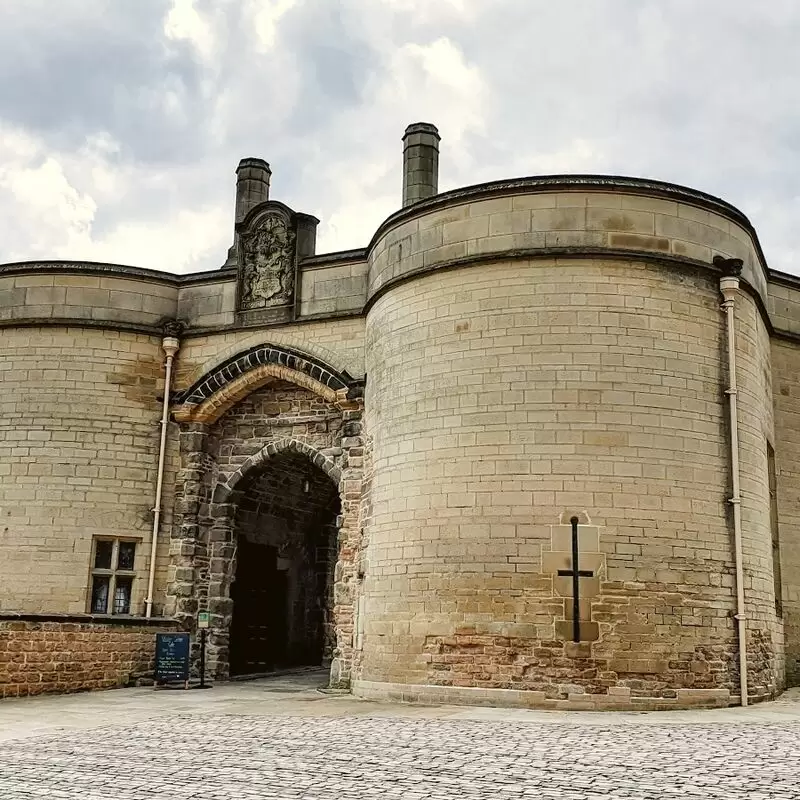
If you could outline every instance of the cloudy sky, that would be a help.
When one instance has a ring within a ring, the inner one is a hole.
[[[320,218],[318,252],[364,246],[380,221],[400,206],[402,133],[408,122],[433,121],[441,132],[440,189],[510,177],[558,172],[597,172],[660,178],[717,194],[744,210],[758,230],[771,267],[800,274],[800,3],[795,0],[184,0],[0,0],[0,262],[45,258],[90,259],[182,272],[217,268],[232,240],[235,168],[241,156],[259,156],[271,162],[272,197]]]

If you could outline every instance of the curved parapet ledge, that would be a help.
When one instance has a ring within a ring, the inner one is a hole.
[[[107,327],[160,335],[160,322],[165,318],[177,318],[187,323],[187,336],[238,327],[236,321],[236,268],[228,268],[181,275],[130,266],[93,262],[51,261],[29,261],[0,265],[0,326],[79,324],[92,327]],[[309,320],[361,313],[365,302],[367,265],[366,252],[362,249],[311,257],[300,264],[299,318]]]
[[[417,203],[389,217],[379,228],[368,249],[368,306],[392,284],[429,271],[510,258],[533,258],[583,255],[634,258],[697,264],[710,267],[715,255],[743,259],[743,276],[767,306],[767,267],[755,230],[745,215],[730,204],[705,193],[663,182],[622,177],[577,175],[536,177],[488,183],[448,192]]]
[[[80,324],[97,327],[114,327],[147,333],[160,331],[159,322],[165,318],[174,318],[177,313],[180,276],[128,266],[90,262],[36,261],[0,265],[0,325]]]

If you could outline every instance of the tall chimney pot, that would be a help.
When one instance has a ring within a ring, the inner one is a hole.
[[[406,128],[403,138],[404,145],[403,158],[403,208],[424,199],[438,194],[438,165],[440,136],[435,125],[422,122],[411,124]]]
[[[271,171],[268,163],[262,159],[256,158],[245,158],[240,161],[236,171],[237,178],[235,220],[237,224],[241,222],[250,210],[258,204],[269,199],[269,194]]]

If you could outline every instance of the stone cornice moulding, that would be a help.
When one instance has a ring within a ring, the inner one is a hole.
[[[0,277],[7,276],[38,274],[88,275],[102,277],[137,278],[141,280],[178,287],[210,283],[236,281],[236,266],[182,274],[122,264],[99,262],[60,260],[33,260],[4,263],[0,265]],[[361,248],[315,255],[299,260],[300,268],[321,268],[365,261],[367,256],[366,248]],[[309,216],[297,214],[298,217]]]
[[[176,620],[166,617],[153,617],[147,618],[143,616],[79,613],[18,612],[12,611],[0,611],[0,623],[18,621],[40,623],[69,623],[131,627],[165,627],[174,628],[178,626]]]
[[[160,324],[141,324],[116,320],[97,320],[80,317],[43,317],[0,318],[0,328],[57,327],[99,329],[160,337],[164,335]],[[235,323],[213,326],[187,327],[181,337],[182,340],[236,332],[267,330],[273,327],[284,327],[288,324],[284,322],[268,323]],[[337,321],[365,317],[363,312],[344,311],[312,314],[297,318],[289,324],[293,326],[310,324],[328,320]]]

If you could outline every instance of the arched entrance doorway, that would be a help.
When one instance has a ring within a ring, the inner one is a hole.
[[[281,668],[328,664],[336,644],[333,617],[333,586],[337,552],[338,521],[341,510],[338,487],[331,478],[302,452],[284,450],[271,456],[245,476],[237,487],[238,502],[233,513],[233,536],[236,552],[231,590],[232,616],[229,637],[229,663],[231,676],[260,674]]]
[[[363,530],[360,523],[365,452],[362,424],[364,384],[307,354],[270,344],[260,344],[217,364],[178,395],[173,415],[180,424],[180,468],[177,474],[166,610],[188,630],[194,630],[198,612],[209,613],[206,666],[208,674],[221,681],[233,674],[252,674],[283,663],[331,663],[331,682],[340,688],[349,684],[353,660],[353,622],[359,589]],[[309,574],[311,558],[295,546],[292,555],[280,555],[278,546],[263,537],[278,530],[295,532],[290,541],[305,542],[305,553],[314,548],[314,525],[319,535],[339,516],[336,544],[330,551],[325,590],[316,590],[316,609],[300,626],[293,612],[303,604],[292,593],[292,575]],[[296,631],[317,631],[322,626],[322,645],[309,633],[299,644]],[[261,639],[261,652],[245,652],[253,640]],[[291,486],[290,475],[302,475],[304,483]],[[252,522],[260,518],[262,522],[278,519],[277,527]],[[280,484],[281,467],[285,469],[285,485]],[[335,569],[335,605],[331,578]],[[273,595],[257,597],[267,587]],[[231,671],[231,649],[237,663]],[[323,621],[313,622],[313,613]]]

